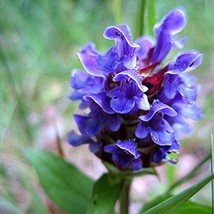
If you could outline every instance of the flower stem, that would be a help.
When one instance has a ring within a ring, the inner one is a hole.
[[[140,0],[140,4],[139,4],[137,16],[136,23],[136,29],[135,29],[136,31],[135,38],[137,38],[141,36],[141,34],[142,36],[144,32],[145,16],[146,4],[146,0]]]
[[[115,20],[115,24],[120,24],[122,23],[122,19],[121,4],[121,0],[113,0],[112,3],[112,7],[113,15]]]
[[[148,3],[148,24],[149,30],[148,30],[150,35],[153,35],[153,28],[156,22],[155,15],[155,4],[154,0],[149,0]]]
[[[121,192],[120,201],[120,214],[128,214],[129,212],[129,195],[131,183],[131,180],[126,179],[125,181],[124,179],[123,187]]]

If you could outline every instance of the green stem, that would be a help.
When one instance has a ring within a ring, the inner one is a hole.
[[[155,4],[154,0],[149,0],[148,3],[148,27],[149,27],[148,31],[150,35],[153,35],[153,29],[155,22],[156,24],[155,13]]]
[[[115,21],[115,24],[120,24],[122,23],[122,19],[121,4],[121,0],[112,0],[112,9]]]
[[[121,192],[120,201],[120,214],[128,214],[129,212],[129,194],[130,190],[131,180],[124,180],[123,187]]]
[[[145,25],[144,27],[145,21],[145,14],[146,4],[146,0],[140,0],[140,3],[137,15],[136,24],[136,31],[135,38],[137,38],[144,34],[144,29]]]

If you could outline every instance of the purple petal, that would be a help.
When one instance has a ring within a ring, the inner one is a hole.
[[[164,93],[168,99],[170,99],[174,98],[177,92],[177,84],[178,86],[177,76],[173,75],[165,74],[164,77],[163,88],[162,88]]]
[[[147,127],[145,124],[145,123],[140,122],[140,124],[139,122],[135,131],[135,136],[141,139],[146,138],[150,131],[150,127]]]
[[[128,77],[132,79],[137,85],[139,89],[143,92],[145,92],[149,89],[146,86],[142,85],[142,83],[135,70],[128,70],[121,72],[115,75],[113,79],[115,81],[120,81],[126,79]]]
[[[119,25],[115,26],[111,26],[107,28],[106,29],[104,33],[104,37],[108,39],[115,40],[116,45],[118,49],[119,57],[121,57],[124,55],[128,55],[134,53],[135,49],[140,47],[139,46],[139,45],[133,43],[131,38],[131,34],[129,30],[126,25]],[[129,52],[131,51],[132,53]]]
[[[140,95],[142,96],[135,96],[134,99],[136,103],[138,108],[142,110],[146,111],[150,109],[150,106],[147,95],[145,94]]]
[[[118,56],[118,52],[116,48],[114,47],[112,48],[104,54],[103,55],[99,54],[96,50],[92,50],[94,49],[94,45],[93,47],[89,46],[90,47],[89,49],[87,45],[85,49],[84,49],[79,53],[77,55],[86,71],[90,74],[94,76],[105,77],[105,75],[114,71],[118,66],[120,62],[120,57]]]
[[[119,115],[118,114],[114,114],[112,115],[108,115],[107,122],[107,124],[110,130],[116,132],[114,131],[118,131],[121,125],[121,120]]]
[[[84,100],[88,101],[92,100],[102,108],[104,112],[109,113],[107,114],[111,114],[115,113],[110,106],[110,102],[109,104],[110,101],[108,97],[106,97],[106,93],[103,92],[103,93],[88,95],[87,95],[83,97],[84,99]]]
[[[164,159],[169,162],[171,163],[175,163],[176,162],[171,159],[167,158],[167,154],[172,153],[178,153],[180,148],[179,143],[174,139],[171,146],[163,146],[159,147],[159,149],[154,153],[152,157],[154,162],[159,163]]]
[[[104,73],[99,69],[98,61],[99,57],[99,55],[92,55],[80,53],[77,54],[77,55],[83,66],[86,71],[91,75],[101,77],[105,77]]]
[[[81,146],[79,145],[86,144],[91,142],[93,141],[89,138],[81,135],[76,134],[75,131],[74,132],[73,130],[69,132],[67,138],[67,139],[69,143],[70,144],[76,147],[77,146]]]
[[[140,153],[138,152],[137,151],[137,147],[135,143],[131,140],[124,141],[118,140],[116,143],[116,144],[118,147],[119,148],[130,154],[136,159],[140,157]]]
[[[105,77],[104,73],[99,69],[98,60],[100,57],[100,55],[97,50],[96,52],[95,45],[93,43],[89,43],[84,47],[83,48],[80,53],[77,53],[77,55],[83,66],[86,71],[90,74],[94,76],[103,77]]]
[[[134,100],[132,99],[127,99],[125,95],[122,94],[118,97],[112,98],[110,102],[111,108],[116,112],[121,114],[125,114],[129,112],[134,108],[135,104]]]
[[[109,144],[111,145],[107,145],[104,147],[104,151],[108,153],[113,153],[117,147],[115,144]]]
[[[152,139],[155,144],[162,146],[171,145],[173,140],[175,136],[174,135],[174,131],[167,121],[162,118],[158,116],[154,118],[151,125],[150,125],[152,130],[150,134]]]
[[[76,69],[72,71],[72,77],[70,82],[72,89],[73,87],[76,91],[76,93],[85,94],[94,93],[98,93],[102,91],[104,87],[104,83],[105,83],[104,79],[99,77],[95,77],[90,75],[85,72]]]
[[[182,96],[183,100],[185,100],[189,102],[190,103],[192,103],[196,100],[197,94],[198,87],[192,86],[190,87],[186,82],[186,80],[188,81],[188,79],[185,79],[180,75],[173,74],[169,73],[168,73],[164,75],[163,92],[166,96],[169,99],[173,99],[178,93]]]
[[[160,163],[163,159],[165,159],[167,152],[166,152],[168,148],[160,147],[152,156],[152,160],[156,163]]]
[[[89,148],[91,152],[95,153],[99,152],[102,147],[102,143],[100,142],[93,142],[95,141],[91,142],[89,145]]]
[[[136,65],[136,58],[135,53],[138,48],[139,50],[139,45],[133,43],[132,41],[130,32],[126,25],[119,25],[115,26],[111,26],[106,29],[104,33],[104,37],[108,39],[115,40],[115,46],[117,49],[118,56],[123,60],[124,66],[128,69],[133,69]]]
[[[171,145],[171,141],[173,140],[174,136],[174,134],[170,133],[169,133],[163,129],[162,130],[156,131],[151,132],[151,137],[154,143],[158,145],[163,146]]]
[[[174,38],[171,38],[172,47],[178,49],[182,49],[183,48],[186,41],[187,41],[187,37],[179,38],[178,38],[175,36],[172,37]]]
[[[105,146],[104,149],[105,152],[113,154],[112,155],[112,160],[116,166],[117,166],[122,169],[130,169],[137,170],[141,168],[142,168],[142,162],[140,158],[141,154],[137,151],[137,146],[134,141],[135,140],[129,140],[123,141],[119,140],[115,143],[110,145]]]
[[[197,95],[197,88],[193,87],[189,87],[185,84],[181,85],[178,85],[178,90],[179,92],[183,97],[185,99],[190,103],[191,103],[195,102]]]
[[[118,113],[124,114],[129,112],[134,108],[135,104],[135,102],[133,98],[129,98],[126,96],[130,94],[128,92],[127,89],[128,85],[127,87],[118,87],[113,89],[106,94],[108,95],[106,96],[111,97],[110,105],[113,110]],[[124,90],[126,91],[123,91]]]
[[[91,118],[87,120],[87,122],[85,126],[85,131],[88,136],[94,136],[100,132],[101,130],[102,129],[103,129],[106,124],[106,117],[98,112],[96,115],[92,115],[92,117]]]
[[[87,136],[87,134],[85,130],[85,126],[87,121],[90,117],[83,116],[79,115],[73,115],[73,117],[77,125],[79,130],[83,135]]]
[[[89,77],[90,76],[86,73],[80,70],[74,69],[72,72],[72,77],[70,83],[71,87],[77,90],[82,88],[84,87],[86,82]]]
[[[119,64],[120,66],[121,61],[119,55],[118,57],[118,52],[116,48],[114,47],[111,48],[111,49],[107,51],[104,55],[100,56],[97,61],[98,65],[98,69],[102,71],[103,71],[104,74],[108,74],[115,71],[116,69],[117,71]]]
[[[180,146],[177,140],[174,139],[172,142],[172,144],[170,148],[169,147],[168,152],[171,152],[178,153],[180,149]]]
[[[142,168],[142,161],[139,157],[138,159],[132,159],[130,162],[130,167],[134,170],[138,170]]]
[[[91,42],[87,43],[81,50],[81,53],[86,54],[93,55],[97,55],[100,53],[96,50],[95,45],[93,42]]]
[[[143,36],[139,38],[136,41],[136,43],[140,45],[140,49],[138,50],[137,55],[139,59],[143,59],[147,57],[149,53],[149,52],[154,46],[154,42],[152,38],[148,36]]]
[[[175,41],[177,40],[173,38],[173,34],[174,35],[181,31],[185,26],[186,22],[185,15],[182,10],[176,9],[172,11],[163,19],[163,21],[155,26],[154,30],[157,37],[157,42],[153,52],[152,61],[153,63],[158,62],[160,62],[165,59],[165,58],[168,54],[173,44],[174,44],[174,47],[176,43],[180,43]]]
[[[199,109],[196,105],[193,105],[189,106],[189,108],[186,108],[182,109],[182,111],[183,115],[187,118],[189,118],[193,120],[198,120],[202,118],[203,116],[202,111],[201,113],[200,107]]]
[[[174,65],[172,65],[170,69],[180,72],[185,72],[193,70],[199,66],[201,64],[203,56],[199,53],[195,51],[189,51],[185,53],[184,53],[177,57],[176,61]]]
[[[75,115],[73,116],[76,123],[77,124],[80,131],[83,135],[91,137],[94,136],[99,133],[101,129],[105,126],[106,122],[106,117],[102,114],[99,112],[95,112],[97,111],[93,112],[92,111],[91,115],[87,116]]]
[[[171,37],[169,33],[165,31],[161,31],[161,32],[157,39],[157,43],[154,49],[154,50],[151,61],[152,61],[152,63],[160,62],[165,59],[165,58],[168,54],[171,48]]]
[[[152,119],[156,113],[161,113],[165,115],[172,116],[172,117],[177,115],[176,111],[172,108],[167,105],[160,102],[161,101],[156,101],[152,106],[150,109],[149,113],[145,115],[140,116],[139,118],[143,121],[148,121]]]
[[[179,9],[175,9],[170,12],[163,18],[162,22],[156,25],[154,29],[157,36],[163,30],[171,34],[172,35],[174,35],[182,31],[186,24],[186,19],[185,15],[183,11]]]

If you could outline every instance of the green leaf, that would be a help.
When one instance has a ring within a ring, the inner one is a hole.
[[[112,0],[112,10],[115,21],[115,24],[121,24],[122,22],[122,16],[121,7],[122,9],[121,4],[121,0]]]
[[[213,208],[209,207],[195,203],[196,202],[189,202],[191,201],[187,202],[182,206],[175,212],[173,213],[176,214],[190,214],[192,212],[194,214],[208,214],[212,213],[212,209]]]
[[[174,212],[186,202],[203,187],[208,183],[214,178],[214,173],[210,175],[206,177],[206,178],[194,185],[180,193],[176,195],[169,198],[163,202],[153,207],[144,213],[145,214],[156,214],[158,211],[158,214],[165,214],[167,209],[167,213],[169,213],[169,214]]]
[[[93,185],[93,181],[81,172],[74,166],[65,161],[61,158],[53,154],[43,151],[36,150],[30,149],[25,152],[25,155],[34,167],[36,170],[40,180],[42,186],[49,197],[58,204],[58,205],[69,213],[73,213],[80,214],[85,213],[90,197],[92,191]]]
[[[186,202],[174,212],[172,213],[175,214],[189,214],[190,212],[194,212],[194,214],[202,214],[200,213],[206,214],[210,214],[211,212],[211,207],[209,207],[195,203],[195,202],[188,201]],[[145,213],[145,211],[146,211],[157,205],[171,197],[173,196],[171,195],[163,195],[158,197],[144,205],[144,206],[140,213]],[[166,211],[165,212],[166,214]]]
[[[148,210],[164,201],[173,196],[171,195],[165,194],[167,195],[162,195],[155,198],[144,205],[140,212],[141,213],[143,213]]]
[[[154,0],[150,0],[146,3],[148,3],[148,20],[149,34],[152,35],[153,35],[153,28],[156,22],[155,15],[155,4]]]
[[[116,202],[118,198],[122,188],[123,180],[115,180],[114,177],[113,178],[111,174],[104,174],[95,184],[91,201],[88,209],[87,214],[101,214],[99,213],[105,214],[109,214],[113,209]]]
[[[146,0],[140,0],[138,7],[138,9],[136,19],[136,24],[135,29],[136,33],[135,34],[135,38],[137,38],[143,35],[144,34],[145,26],[145,18],[146,12],[145,14],[146,10]]]

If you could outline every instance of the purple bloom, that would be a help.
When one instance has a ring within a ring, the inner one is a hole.
[[[142,161],[140,158],[141,154],[137,151],[137,146],[134,142],[133,140],[129,140],[125,141],[118,140],[115,144],[106,145],[104,148],[104,151],[112,154],[112,159],[115,165],[119,167],[121,169],[126,169],[139,170],[141,167],[142,169]]]
[[[190,120],[197,120],[201,118],[201,114],[200,109],[196,106],[196,102],[198,87],[194,84],[192,76],[189,73],[200,65],[202,61],[202,55],[197,51],[193,50],[180,53],[173,61],[163,63],[172,48],[182,49],[184,42],[184,38],[179,39],[176,34],[182,31],[186,23],[186,17],[182,10],[176,9],[168,13],[160,23],[156,24],[154,28],[155,38],[145,35],[139,38],[134,42],[128,27],[124,25],[111,26],[107,28],[104,33],[104,37],[110,40],[114,40],[115,44],[105,53],[101,53],[95,49],[94,43],[88,43],[77,55],[85,71],[77,70],[73,70],[70,85],[73,90],[70,96],[70,100],[80,100],[80,108],[86,110],[84,115],[74,115],[74,119],[79,129],[80,135],[71,130],[68,136],[68,140],[71,145],[76,146],[84,144],[89,144],[90,150],[96,154],[100,159],[111,163],[123,170],[138,170],[142,168],[158,165],[165,161],[174,162],[167,157],[169,153],[178,153],[180,148],[179,141],[190,129]]]
[[[177,141],[175,140],[173,141],[171,146],[163,146],[159,147],[159,149],[152,155],[151,160],[152,162],[157,163],[161,163],[163,159],[164,159],[169,162],[174,163],[174,161],[177,162],[175,161],[177,160],[172,160],[167,158],[167,154],[172,153],[178,153],[180,148],[180,147]]]
[[[139,122],[135,132],[135,134],[138,138],[142,139],[146,137],[149,135],[154,143],[161,146],[165,146],[172,145],[172,141],[175,140],[174,131],[168,122],[164,117],[166,115],[173,117],[177,115],[177,112],[172,108],[158,101],[155,101],[148,114],[140,116],[139,118],[142,122]]]

